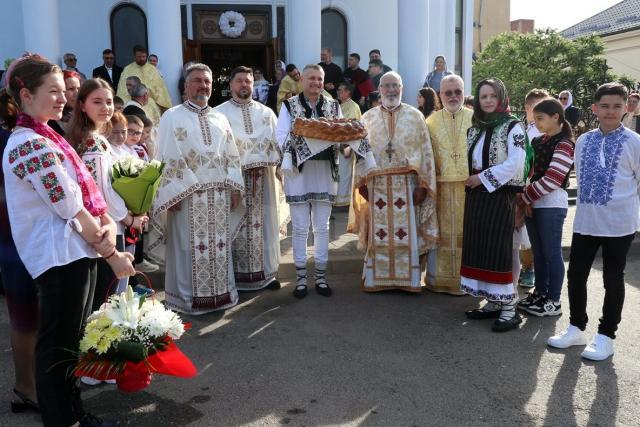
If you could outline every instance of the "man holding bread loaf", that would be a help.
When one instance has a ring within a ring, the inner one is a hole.
[[[303,299],[307,294],[307,256],[306,252],[309,226],[313,227],[314,238],[315,290],[320,295],[329,297],[332,293],[325,276],[328,259],[329,221],[332,205],[336,198],[339,176],[337,158],[340,142],[349,144],[360,161],[356,164],[366,169],[367,152],[370,163],[372,159],[366,138],[366,132],[360,123],[341,120],[342,114],[338,102],[323,95],[324,71],[319,65],[311,64],[303,68],[302,79],[303,92],[284,101],[277,124],[277,139],[283,154],[282,170],[284,177],[286,200],[290,207],[292,227],[293,252],[297,275],[294,296]]]

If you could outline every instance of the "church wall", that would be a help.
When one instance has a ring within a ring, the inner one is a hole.
[[[102,50],[111,47],[110,22],[111,13],[114,7],[122,2],[118,0],[90,0],[86,1],[70,0],[58,0],[60,4],[60,22],[61,30],[60,34],[61,54],[68,52],[74,52],[78,59],[78,68],[89,77],[94,67],[102,66]],[[137,0],[130,2],[141,7],[144,11],[146,7],[146,1]],[[116,52],[117,56],[126,55],[127,61],[133,57],[132,52]],[[62,58],[57,58],[58,63],[62,63]]]
[[[23,16],[21,2],[17,0],[2,1],[2,13],[0,13],[0,40],[3,40],[0,44],[0,69],[4,69],[4,62],[6,58],[15,58],[21,55],[25,51],[24,43]]]
[[[361,68],[366,70],[368,66],[368,52],[377,47],[381,52],[384,63],[397,70],[398,65],[398,27],[397,22],[398,0],[322,0],[322,8],[333,8],[343,13],[347,21],[348,32],[347,36],[348,52],[361,54]]]

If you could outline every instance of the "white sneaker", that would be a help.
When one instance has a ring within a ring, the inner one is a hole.
[[[117,383],[116,379],[108,379],[104,381],[105,383],[110,384],[115,384]]]
[[[136,270],[141,272],[148,273],[157,271],[159,268],[159,266],[150,262],[145,259],[140,263],[138,263],[134,266]]]
[[[83,376],[81,378],[81,382],[84,384],[92,386],[98,385],[102,383],[102,381],[91,377]]]
[[[584,350],[581,355],[583,358],[595,361],[600,361],[604,360],[608,358],[614,354],[614,350],[613,339],[601,334],[596,334],[591,343]]]
[[[587,345],[587,339],[585,333],[575,326],[570,324],[567,329],[559,334],[553,336],[548,339],[547,344],[552,347],[563,349],[573,346],[583,345]]]

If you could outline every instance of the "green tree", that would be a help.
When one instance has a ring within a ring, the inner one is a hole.
[[[545,88],[553,97],[563,90],[571,91],[576,106],[584,110],[592,104],[593,94],[600,84],[619,79],[611,71],[602,55],[604,49],[601,39],[594,35],[570,40],[565,38],[556,31],[548,30],[525,34],[514,32],[502,33],[491,40],[477,58],[473,66],[473,87],[481,80],[488,77],[498,77],[504,82],[508,90],[512,109],[523,110],[524,97],[531,88]]]

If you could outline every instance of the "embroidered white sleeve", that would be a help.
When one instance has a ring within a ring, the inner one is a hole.
[[[485,187],[489,192],[493,192],[511,180],[517,177],[523,173],[524,164],[526,155],[524,147],[524,141],[525,135],[522,126],[517,125],[508,133],[508,152],[507,159],[503,162],[488,169],[479,174],[479,178]]]

